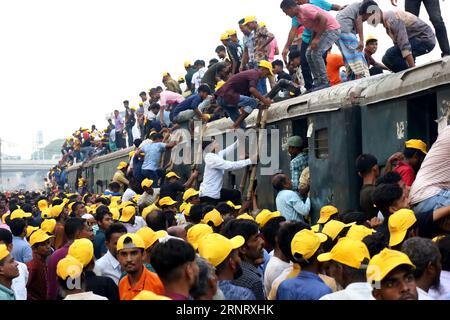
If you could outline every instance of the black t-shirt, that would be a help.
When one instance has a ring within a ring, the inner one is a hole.
[[[177,181],[176,182],[170,183],[165,183],[161,186],[160,191],[160,198],[162,198],[168,196],[172,198],[173,200],[177,200],[178,193],[180,192],[184,192],[185,190],[184,186],[181,182]]]
[[[421,237],[428,238],[432,238],[439,234],[439,229],[436,225],[433,220],[433,210],[428,211],[418,214],[416,214],[418,230],[418,236]]]
[[[279,81],[283,79],[287,80],[292,81],[292,77],[287,73],[283,71],[281,72],[277,75],[277,81]]]
[[[372,195],[375,189],[375,185],[363,185],[360,191],[360,206],[362,211],[367,215],[369,221],[372,217],[377,217],[377,214],[379,210],[373,205]]]

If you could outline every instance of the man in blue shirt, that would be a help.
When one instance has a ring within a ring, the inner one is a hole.
[[[288,221],[291,220],[304,222],[304,217],[308,215],[310,210],[310,200],[308,197],[304,202],[301,198],[297,192],[292,191],[292,185],[291,181],[287,175],[283,174],[278,174],[273,177],[272,182],[273,187],[278,193],[276,199],[276,208]]]
[[[326,285],[318,275],[319,271],[319,264],[317,257],[322,251],[322,243],[327,240],[327,236],[307,229],[303,229],[296,234],[292,240],[291,245],[291,249],[293,257],[293,262],[299,264],[301,269],[300,273],[294,278],[285,280],[279,285],[277,292],[276,300],[318,300],[323,296],[332,292],[331,288]]]
[[[112,216],[110,212],[108,206],[102,205],[96,209],[95,218],[99,227],[98,231],[95,235],[93,242],[94,246],[94,254],[96,259],[101,258],[107,252],[107,248],[105,242],[105,230],[113,223]]]
[[[208,121],[208,116],[203,114],[198,108],[201,102],[202,102],[211,94],[211,90],[209,86],[205,84],[201,84],[199,88],[197,94],[192,95],[184,100],[173,109],[172,118],[173,122],[178,122],[178,115],[182,112],[188,110],[193,110],[197,116],[201,119],[206,122]]]
[[[163,175],[163,171],[160,167],[161,156],[164,151],[172,149],[176,144],[176,140],[168,143],[163,143],[163,138],[162,134],[155,134],[153,137],[153,143],[145,145],[142,149],[138,149],[135,151],[139,154],[142,150],[145,154],[144,161],[142,165],[142,177],[150,179],[154,181],[155,187],[159,187],[160,183],[159,180]]]
[[[26,235],[26,222],[22,219],[18,218],[11,221],[10,226],[11,231],[13,235],[13,249],[11,253],[12,257],[18,262],[27,263],[33,259],[32,251],[31,247],[28,242],[24,239]]]

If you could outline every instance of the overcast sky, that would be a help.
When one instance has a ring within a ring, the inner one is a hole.
[[[45,144],[57,138],[65,138],[81,126],[89,127],[95,123],[100,130],[106,127],[106,114],[117,108],[122,108],[122,101],[128,98],[133,106],[139,103],[138,93],[160,84],[162,73],[168,70],[175,78],[184,74],[183,61],[187,59],[193,61],[200,58],[207,61],[215,56],[214,49],[220,44],[219,35],[228,29],[238,29],[237,21],[247,15],[256,15],[259,21],[266,22],[268,29],[276,35],[281,51],[290,27],[290,20],[279,8],[280,0],[193,0],[189,1],[121,0],[16,0],[0,2],[0,28],[2,35],[0,58],[0,99],[2,114],[0,137],[3,141],[3,150],[27,158],[31,155],[33,137],[39,129],[43,131]],[[365,33],[379,36],[379,51],[374,58],[381,60],[382,54],[392,43],[381,24],[376,30],[365,23]],[[431,54],[418,59],[418,64],[440,58],[440,50],[437,45]],[[441,10],[444,14],[444,20],[449,19],[450,1],[441,1]],[[392,8],[389,0],[378,0],[383,10]],[[420,17],[429,23],[428,16],[423,6]],[[330,1],[341,5],[350,2],[343,0]],[[399,8],[404,8],[404,1],[399,1]]]

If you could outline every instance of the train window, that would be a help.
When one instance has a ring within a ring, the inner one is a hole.
[[[328,130],[329,129],[325,128],[324,129],[320,129],[315,131],[315,140],[314,138],[315,146],[315,155],[317,159],[324,159],[328,158]]]

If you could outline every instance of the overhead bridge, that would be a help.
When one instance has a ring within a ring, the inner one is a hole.
[[[2,173],[11,172],[23,172],[44,171],[48,171],[54,166],[58,163],[58,160],[0,160],[0,170]]]

